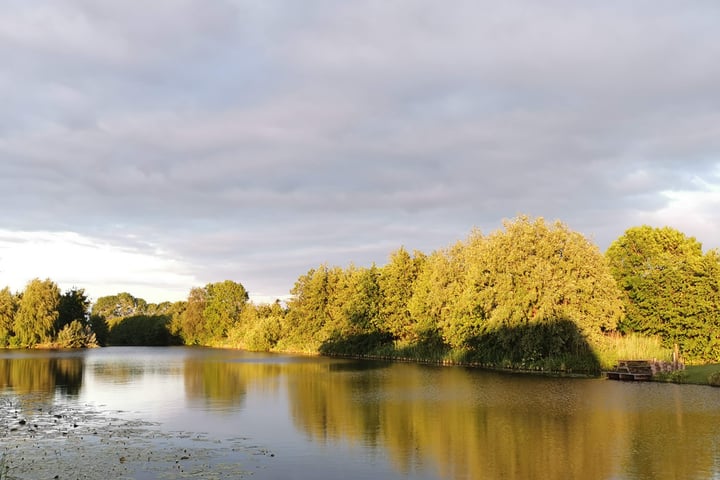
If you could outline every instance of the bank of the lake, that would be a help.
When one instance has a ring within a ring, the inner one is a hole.
[[[691,365],[687,366],[682,370],[654,377],[656,381],[682,384],[699,385],[707,385],[716,387],[720,387],[720,364],[708,364],[704,365]]]
[[[376,361],[408,362],[412,363],[456,367],[469,367],[501,372],[583,378],[599,377],[611,362],[616,362],[618,357],[631,358],[649,357],[655,354],[666,356],[670,354],[669,350],[660,348],[655,340],[632,336],[610,339],[597,353],[587,350],[584,354],[566,355],[516,361],[507,358],[501,361],[485,359],[475,351],[438,347],[398,346],[392,343],[380,347],[376,347],[369,352],[359,353],[357,348],[349,348],[344,344],[337,344],[314,351],[290,349],[273,349],[272,353],[279,354],[317,356]],[[703,365],[688,365],[683,370],[653,376],[654,381],[670,383],[720,386],[720,364],[707,364]],[[226,340],[212,342],[201,347],[246,351],[248,350]],[[32,346],[34,350],[72,351],[54,343],[45,343]],[[78,348],[98,348],[97,344]],[[25,350],[16,348],[8,348],[12,350]]]

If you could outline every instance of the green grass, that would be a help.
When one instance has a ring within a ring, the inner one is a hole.
[[[709,377],[713,374],[720,371],[720,364],[708,364],[706,365],[697,365],[687,366],[685,370],[687,374],[685,381],[685,383],[696,384],[709,384]]]
[[[673,383],[691,384],[720,386],[720,364],[707,364],[705,365],[691,365],[682,370],[657,375],[653,378],[657,381]]]

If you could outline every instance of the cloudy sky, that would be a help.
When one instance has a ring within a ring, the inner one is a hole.
[[[398,246],[429,252],[466,237],[474,226],[489,233],[520,213],[560,220],[589,237],[603,250],[629,227],[643,224],[672,226],[700,240],[706,249],[720,247],[720,5],[714,1],[578,1],[380,0],[156,0],[140,3],[115,0],[3,0],[0,17],[0,284],[20,291],[32,277],[51,278],[63,289],[82,286],[92,298],[126,291],[152,302],[186,298],[190,287],[227,279],[242,282],[256,301],[286,296],[298,276],[319,265],[382,264]]]

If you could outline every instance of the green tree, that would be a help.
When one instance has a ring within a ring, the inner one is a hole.
[[[322,341],[316,336],[330,319],[328,312],[328,304],[333,286],[330,280],[333,276],[325,264],[318,268],[309,270],[306,274],[299,277],[291,291],[292,297],[288,303],[288,310],[283,327],[284,336],[282,340],[281,348],[292,350],[310,351],[315,352]]]
[[[97,344],[101,346],[105,346],[108,344],[109,330],[109,326],[107,320],[103,316],[95,314],[91,314],[89,317],[89,321],[90,327],[95,336]]]
[[[165,346],[179,344],[180,340],[173,335],[170,329],[172,319],[170,315],[133,315],[118,320],[111,329],[109,335],[108,342],[113,345],[156,346]]]
[[[382,303],[382,294],[379,282],[380,270],[373,264],[370,268],[355,269],[347,273],[350,278],[349,296],[345,301],[344,311],[354,334],[372,332],[378,330],[381,324],[380,311]]]
[[[6,287],[0,291],[0,347],[4,347],[8,345],[10,337],[13,335],[14,321],[18,306],[18,298],[10,291],[8,287]]]
[[[281,337],[282,323],[285,311],[280,305],[278,300],[274,303],[269,305],[265,304],[256,305],[249,303],[245,306],[240,314],[240,319],[228,333],[228,340],[230,345],[253,351],[269,351],[273,349]]]
[[[600,251],[582,235],[571,230],[561,222],[547,224],[542,218],[532,219],[525,215],[504,223],[504,229],[483,237],[478,234],[472,236],[460,258],[465,270],[461,291],[455,304],[449,310],[441,326],[444,338],[454,347],[478,345],[496,350],[514,361],[522,359],[536,361],[573,352],[584,353],[588,351],[587,342],[600,340],[603,333],[614,330],[622,314],[621,294]],[[492,338],[492,345],[485,344],[483,338]]]
[[[241,312],[249,298],[248,293],[242,284],[229,280],[221,282],[208,284],[205,288],[206,292],[206,305],[203,313],[206,331],[213,340],[218,341],[227,337],[228,330],[238,321]]]
[[[152,303],[146,305],[144,313],[148,315],[163,315],[171,313],[177,306],[176,304],[168,301],[166,301],[158,304]]]
[[[715,360],[720,358],[720,347],[718,337],[720,330],[720,303],[718,291],[720,264],[717,252],[713,251],[703,254],[701,245],[697,240],[669,227],[655,228],[647,225],[629,229],[610,246],[606,254],[612,273],[625,295],[627,315],[621,325],[623,331],[662,337],[664,345],[680,344],[688,360]]]
[[[378,281],[379,271],[375,265],[369,268],[360,268],[350,265],[346,270],[336,267],[329,271],[327,290],[328,295],[326,308],[327,320],[320,331],[317,339],[324,342],[329,338],[348,337],[360,335],[377,330],[379,319],[379,310],[381,302],[380,291]]]
[[[94,304],[92,310],[92,314],[104,317],[108,322],[112,324],[114,319],[137,315],[142,315],[147,313],[147,302],[141,298],[137,298],[127,292],[123,292],[116,295],[106,296],[98,298]]]
[[[180,324],[180,334],[185,344],[190,345],[199,345],[208,340],[208,334],[205,327],[205,320],[204,313],[207,306],[207,289],[196,287],[191,289],[187,301],[186,308],[179,318]]]
[[[477,302],[470,305],[474,311],[486,319],[489,325],[513,326],[536,321],[567,319],[574,321],[580,329],[588,334],[595,334],[615,329],[622,314],[621,297],[610,271],[600,251],[580,233],[572,231],[559,220],[550,226],[541,218],[533,219],[521,215],[515,221],[505,221],[505,231],[494,232],[480,246],[479,258],[466,283],[466,293],[476,294]]]
[[[187,301],[177,301],[172,303],[166,302],[160,305],[168,304],[168,306],[162,308],[162,314],[169,315],[171,318],[168,329],[173,338],[180,343],[187,344],[182,333],[182,319],[187,307]]]
[[[449,248],[432,252],[425,260],[416,280],[413,284],[412,296],[408,305],[411,322],[401,335],[410,342],[424,344],[435,350],[442,347],[444,343],[441,332],[441,325],[447,320],[447,316],[459,293],[463,276],[461,257],[463,245],[459,243]]]
[[[55,326],[55,331],[59,332],[67,325],[74,321],[78,321],[82,325],[86,325],[88,318],[90,302],[88,298],[85,294],[84,289],[72,288],[61,295],[58,307],[58,317]]]
[[[260,305],[255,308],[257,312],[257,324],[246,336],[246,345],[253,350],[268,351],[274,349],[282,336],[282,326],[287,310],[283,308],[279,300],[269,305]]]
[[[415,252],[413,257],[402,247],[390,255],[389,261],[381,270],[378,280],[381,296],[381,302],[379,314],[381,318],[381,327],[397,339],[408,339],[410,335],[409,331],[412,321],[409,305],[412,297],[414,286],[419,274],[422,270],[426,256],[420,252]]]
[[[369,268],[361,268],[351,265],[347,268],[321,266],[317,269],[313,269],[299,279],[292,291],[293,296],[289,303],[282,331],[285,335],[281,342],[281,348],[313,352],[353,354],[368,352],[381,343],[387,343],[389,336],[382,331],[382,321],[379,314],[382,301],[379,282],[380,270],[374,265]]]
[[[56,284],[49,279],[44,280],[34,279],[27,284],[19,304],[19,308],[14,323],[14,329],[19,345],[29,347],[37,344],[50,342],[54,333],[53,329],[58,316],[58,308],[60,300],[60,291]]]

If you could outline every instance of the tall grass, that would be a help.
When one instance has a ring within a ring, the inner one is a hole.
[[[687,366],[685,370],[686,374],[685,383],[698,384],[706,384],[714,386],[720,386],[720,364],[707,364],[705,365],[697,365]]]
[[[662,346],[659,338],[653,337],[648,337],[633,333],[626,335],[612,335],[600,337],[594,343],[594,351],[603,369],[609,369],[616,365],[619,360],[647,360],[672,361],[672,350]]]

